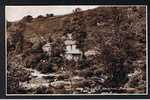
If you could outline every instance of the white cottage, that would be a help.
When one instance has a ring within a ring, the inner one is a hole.
[[[72,35],[70,34],[68,34],[65,41],[64,41],[66,48],[65,56],[68,60],[72,60],[72,59],[77,61],[81,56],[81,54],[82,54],[80,50],[76,48],[76,41],[75,41],[72,39]],[[45,46],[44,44],[42,48],[44,52],[48,53],[49,57],[51,54],[52,50],[51,45],[52,47],[52,43],[46,43]]]
[[[77,48],[76,41],[72,39],[72,34],[68,34],[64,42],[66,47],[65,57],[69,60],[73,60],[72,59],[76,61],[81,58],[82,54],[82,52]],[[52,43],[46,43],[42,48],[44,52],[48,53],[49,56],[51,56],[52,48],[51,49]],[[85,51],[85,56],[96,55],[97,53],[94,49],[92,50],[88,50],[86,53]]]
[[[66,52],[65,56],[68,60],[75,59],[73,60],[77,60],[81,57],[81,53],[82,54],[80,50],[78,49],[77,49],[76,45],[77,47],[76,42],[76,41],[72,39],[72,34],[68,34],[66,39],[65,42],[66,48]]]

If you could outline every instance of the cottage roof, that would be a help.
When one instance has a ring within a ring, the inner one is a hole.
[[[72,40],[67,40],[63,43],[65,43],[65,45],[73,45],[77,42],[76,41]]]
[[[78,49],[69,51],[65,52],[68,54],[81,54],[81,50],[80,52]]]
[[[67,34],[66,40],[64,41],[65,45],[72,45],[76,44],[76,41],[72,39],[72,34],[68,33],[70,34]]]
[[[86,52],[85,53],[86,56],[92,55],[96,55],[97,53],[97,51],[95,50],[89,50]]]
[[[50,47],[52,43],[47,43],[42,47]]]

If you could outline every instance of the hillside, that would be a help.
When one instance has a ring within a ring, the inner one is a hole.
[[[27,19],[29,19],[26,17],[24,17],[21,21],[17,22],[13,22],[8,28],[8,39],[9,37],[9,33],[12,34],[16,32],[17,31],[22,31],[23,34],[25,38],[25,40],[30,41],[32,41],[32,39],[37,38],[37,40],[39,36],[38,35],[43,36],[46,38],[48,36],[52,36],[52,38],[56,38],[63,35],[64,32],[65,22],[70,20],[73,18],[73,14],[68,15],[56,16],[48,17],[44,17],[44,16],[37,18],[32,19],[32,17],[28,23]],[[109,8],[103,7],[105,8],[100,7],[92,10],[91,10],[80,12],[78,13],[81,13],[83,18],[84,18],[83,23],[86,24],[86,28],[85,29],[87,32],[89,37],[94,37],[94,34],[99,34],[108,33],[112,34],[113,33],[112,14],[111,8]],[[130,19],[126,20],[126,22],[122,23],[120,24],[125,24],[123,27],[130,27],[126,24],[128,24],[127,21],[132,21],[131,25],[132,24],[134,24],[134,25],[131,30],[134,33],[140,34],[141,33],[143,28],[145,28],[145,11],[143,6],[143,8],[141,7],[135,12],[131,10],[126,10],[131,8],[120,8],[124,11],[122,11],[125,15],[128,13],[130,17]],[[20,23],[23,23],[23,29],[18,28],[21,27]],[[99,23],[99,25],[96,24]]]

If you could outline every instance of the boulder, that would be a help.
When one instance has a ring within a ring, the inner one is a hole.
[[[55,88],[59,89],[60,88],[64,88],[65,85],[69,85],[71,83],[68,81],[56,81],[52,82],[49,84]]]

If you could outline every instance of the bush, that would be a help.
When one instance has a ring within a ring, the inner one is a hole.
[[[36,91],[35,94],[52,94],[53,93],[52,90],[49,89],[49,87],[41,86],[42,87],[38,87],[35,91]]]
[[[53,17],[55,15],[51,13],[52,14],[46,14],[46,17]]]
[[[19,82],[23,82],[31,80],[30,79],[29,75],[30,77],[30,72],[25,70],[26,69],[16,68],[12,69],[12,66],[11,69],[8,71],[7,76],[7,92],[10,93],[15,94],[22,93],[26,93],[26,90],[19,85]]]
[[[24,19],[21,19],[25,22],[29,22],[30,23],[33,19],[34,18],[30,15],[28,15],[22,18]]]

